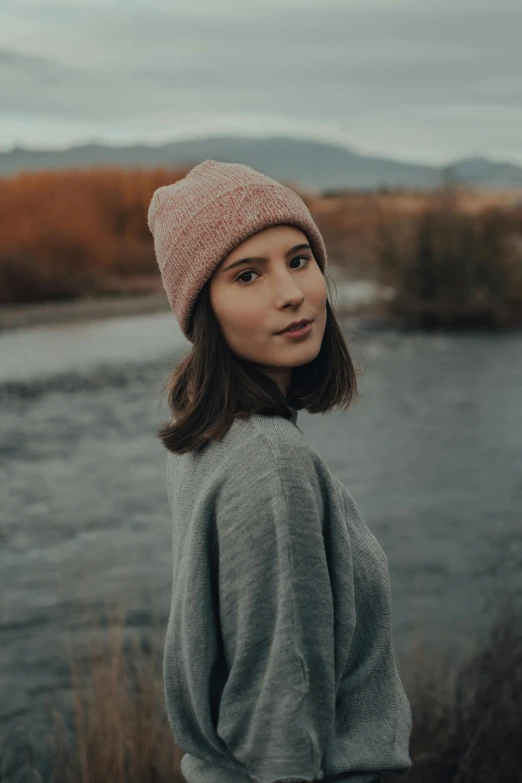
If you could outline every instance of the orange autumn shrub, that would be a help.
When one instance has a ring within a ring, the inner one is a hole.
[[[148,205],[154,189],[185,176],[187,170],[150,169],[127,170],[103,169],[30,172],[0,180],[0,303],[26,302],[75,297],[103,291],[105,285],[114,279],[144,275],[160,276],[154,256],[152,239],[146,220]]]
[[[0,180],[0,304],[45,301],[159,288],[161,283],[146,215],[154,189],[185,177],[190,167],[145,169],[97,168],[28,172]],[[428,192],[382,190],[372,192],[345,191],[315,195],[299,191],[324,237],[330,264],[341,277],[380,280],[391,248],[381,248],[383,213],[391,216],[394,227],[393,243],[397,243],[402,223],[421,216],[438,195]],[[507,191],[485,192],[461,190],[454,206],[460,212],[476,216],[493,207],[510,214],[509,222],[516,234],[522,223],[521,193]],[[295,183],[286,182],[288,186],[296,189]]]

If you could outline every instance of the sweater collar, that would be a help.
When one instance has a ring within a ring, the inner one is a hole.
[[[293,408],[293,407],[289,405],[287,406],[291,413],[291,419],[290,419],[295,426],[297,423],[297,409]]]

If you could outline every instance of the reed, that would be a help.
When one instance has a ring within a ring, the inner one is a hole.
[[[174,742],[166,716],[161,671],[164,635],[157,633],[157,621],[137,642],[125,643],[125,614],[120,605],[108,622],[100,622],[95,614],[86,629],[88,642],[70,650],[71,674],[71,705],[66,709],[57,702],[49,707],[54,726],[48,752],[48,774],[31,766],[31,778],[50,783],[173,783],[183,780],[180,770],[181,752]],[[486,783],[505,781],[516,783],[522,779],[522,612],[509,596],[498,605],[497,616],[488,633],[477,639],[457,665],[451,657],[440,656],[435,659],[422,640],[414,645],[405,667],[409,677],[403,679],[412,706],[413,724],[410,746],[413,767],[399,779],[407,783]],[[383,775],[383,783],[391,782],[392,776]]]
[[[400,213],[391,209],[381,209],[374,246],[381,279],[394,287],[397,294],[389,300],[386,312],[401,326],[426,329],[484,328],[488,329],[519,328],[522,324],[522,211],[520,207],[504,208],[488,206],[477,212],[466,211],[459,202],[459,194],[457,188],[449,187],[434,193],[417,213]]]

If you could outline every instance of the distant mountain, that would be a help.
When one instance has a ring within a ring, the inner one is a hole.
[[[458,181],[473,185],[496,188],[520,188],[522,185],[522,167],[509,163],[499,163],[490,161],[484,158],[474,157],[456,162],[452,167],[452,174]]]
[[[96,166],[118,166],[123,167],[192,166],[208,158],[223,161],[245,163],[270,176],[316,193],[346,189],[371,190],[381,187],[416,189],[430,189],[437,186],[449,175],[452,180],[473,186],[487,188],[522,188],[522,167],[507,163],[496,163],[479,157],[462,160],[444,168],[400,162],[386,158],[363,156],[337,145],[316,141],[277,137],[258,138],[236,137],[210,137],[203,139],[178,141],[158,146],[144,145],[118,147],[96,144],[72,147],[64,151],[34,150],[17,147],[8,152],[0,153],[0,176],[7,176],[26,170],[85,168]]]

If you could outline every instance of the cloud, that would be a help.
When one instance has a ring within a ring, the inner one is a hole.
[[[445,0],[430,4],[417,0],[356,0],[317,4],[311,0],[266,0],[244,4],[233,0],[216,4],[207,0],[103,0],[67,0],[3,0],[0,16],[0,121],[8,115],[11,139],[18,112],[34,123],[36,140],[38,122],[84,121],[86,130],[95,127],[114,134],[114,123],[152,134],[158,117],[169,117],[174,130],[177,119],[204,111],[218,119],[231,115],[279,118],[289,128],[294,118],[297,134],[303,135],[322,124],[346,133],[346,143],[367,144],[386,153],[393,149],[450,157],[464,151],[514,155],[520,147],[515,127],[522,122],[520,94],[522,5],[504,0]],[[0,128],[0,144],[8,143]]]

